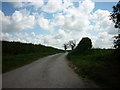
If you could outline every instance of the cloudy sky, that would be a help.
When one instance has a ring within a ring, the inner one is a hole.
[[[76,40],[76,44],[77,43],[83,38],[81,37],[87,37],[91,38],[93,45],[93,47],[98,48],[112,48],[113,46],[113,36],[117,34],[118,30],[114,28],[114,24],[113,23],[109,18],[110,13],[112,10],[112,6],[117,4],[116,3],[120,0],[104,0],[104,2],[99,2],[103,0],[93,0],[95,1],[89,0],[39,0],[28,0],[27,2],[23,2],[19,1],[20,2],[11,1],[7,2],[7,0],[4,2],[2,1],[0,5],[2,6],[2,7],[0,11],[0,20],[2,32],[0,34],[0,40],[14,41],[18,41],[26,43],[43,44],[43,45],[52,46],[58,48],[63,48],[63,44],[66,43],[71,40]]]

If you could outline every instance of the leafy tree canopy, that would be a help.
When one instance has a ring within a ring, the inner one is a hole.
[[[82,38],[82,39],[79,43],[75,50],[74,49],[74,53],[83,53],[84,51],[88,51],[87,50],[92,48],[92,43],[90,38],[86,37]]]
[[[111,16],[111,18],[115,24],[115,28],[118,28],[118,36],[116,36],[115,35],[114,46],[116,49],[120,49],[120,0],[115,7],[114,5],[113,7],[113,11],[110,16]]]

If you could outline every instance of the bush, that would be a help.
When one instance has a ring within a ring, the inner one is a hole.
[[[85,38],[81,38],[83,39],[81,40],[76,48],[72,53],[73,54],[79,54],[83,53],[88,50],[92,48],[92,43],[90,38],[86,37]]]

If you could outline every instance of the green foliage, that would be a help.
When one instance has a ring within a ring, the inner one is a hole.
[[[12,42],[2,41],[2,71],[3,73],[11,70],[24,65],[32,62],[42,57],[53,54],[62,52],[64,51],[54,48],[41,45],[26,44],[24,43],[16,42]]]
[[[115,24],[115,28],[120,28],[120,1],[116,4],[118,5],[113,6],[113,11],[110,16],[113,21]]]
[[[57,51],[55,52],[61,51],[63,50],[59,50],[55,48],[44,46],[39,44],[39,45],[28,44],[24,43],[16,42],[12,42],[2,41],[2,54],[3,56],[8,55],[16,55],[21,54],[25,54],[29,53],[27,54],[32,53],[37,53],[42,52],[42,53],[50,51],[49,52]]]
[[[93,80],[102,87],[119,87],[120,74],[119,71],[120,66],[118,65],[120,64],[119,60],[115,54],[114,56],[114,51],[116,50],[110,49],[92,49],[88,51],[87,52],[87,53],[76,55],[75,55],[71,53],[69,53],[67,57],[68,57],[68,58],[72,63],[74,65],[77,67],[77,70],[75,70],[77,73],[83,77],[86,77],[92,80]]]
[[[48,55],[54,54],[57,52],[48,52],[42,53],[38,52],[40,53],[35,53],[25,54],[11,55],[3,56],[2,59],[3,60],[2,65],[2,73],[5,73],[6,72],[14,69],[22,66],[30,63],[38,59]]]
[[[82,38],[82,39],[79,43],[75,50],[74,49],[73,54],[79,54],[84,52],[87,51],[87,50],[92,48],[92,43],[90,38],[86,37],[84,38]]]
[[[120,30],[120,1],[116,4],[118,5],[113,6],[113,11],[110,16],[111,16],[111,18],[113,21],[115,25],[115,28],[119,28],[117,29]],[[118,31],[118,35],[113,38],[115,38],[114,41],[114,48],[116,48],[116,50],[115,50],[113,55],[116,56],[117,60],[118,59],[120,58],[120,31]]]
[[[115,48],[120,50],[120,33],[119,35],[114,37],[115,38],[114,42],[114,46]]]
[[[118,5],[113,6],[113,11],[110,16],[113,21],[115,25],[114,25],[116,29],[117,27],[120,31],[120,0],[117,4]],[[118,49],[117,52],[119,50],[120,52],[120,32],[119,30],[118,32],[118,36],[115,36],[114,45],[115,48]]]

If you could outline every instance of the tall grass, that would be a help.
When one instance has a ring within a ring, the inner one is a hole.
[[[85,78],[86,77],[93,80],[97,83],[102,87],[119,87],[120,83],[119,82],[120,78],[119,67],[119,61],[117,57],[113,55],[114,50],[102,49],[92,49],[86,52],[87,53],[77,55],[70,53],[69,53],[67,57],[71,61],[73,65],[76,65],[73,67],[78,68],[74,70],[80,75]]]

